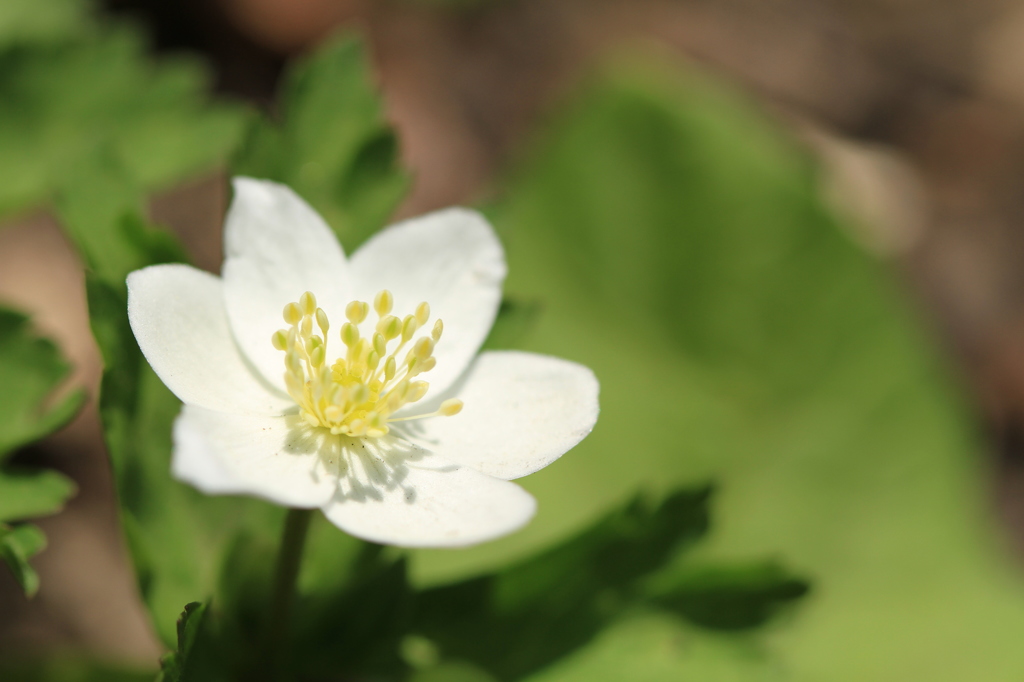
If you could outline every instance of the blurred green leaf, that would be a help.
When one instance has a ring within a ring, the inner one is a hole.
[[[664,615],[637,614],[615,624],[587,646],[543,672],[524,678],[526,682],[618,682],[624,680],[639,682],[691,681],[696,682],[766,682],[789,678],[757,643],[741,638],[725,638],[692,628]]]
[[[762,625],[784,607],[807,594],[810,586],[806,581],[793,576],[782,567],[774,563],[758,563],[748,565],[726,566],[695,566],[668,572],[664,579],[656,582],[647,595],[653,603],[677,612],[693,623],[708,628],[726,630],[740,630]]]
[[[70,658],[50,655],[44,660],[18,661],[9,656],[0,662],[0,679],[21,682],[152,682],[154,677],[153,670],[139,671],[86,659]]]
[[[287,74],[281,96],[281,123],[264,120],[255,122],[233,165],[236,174],[272,179],[287,184],[313,205],[337,233],[346,249],[350,252],[371,234],[385,224],[409,186],[409,176],[398,166],[398,147],[394,133],[385,121],[380,97],[371,79],[369,66],[362,41],[348,35],[328,44]]]
[[[193,677],[189,673],[189,660],[191,652],[199,636],[200,630],[203,626],[207,605],[199,602],[193,602],[186,605],[177,622],[177,646],[175,650],[165,655],[161,660],[161,670],[156,682],[183,682]]]
[[[59,511],[76,490],[75,484],[68,478],[54,471],[46,470],[31,470],[18,467],[5,467],[0,470],[0,520],[19,520],[51,514]]]
[[[28,318],[20,313],[0,307],[0,384],[3,388],[0,392],[0,463],[11,452],[18,447],[38,439],[56,429],[69,420],[81,405],[84,396],[79,390],[64,397],[54,405],[49,405],[47,401],[58,384],[68,376],[70,368],[54,344],[31,333]],[[0,513],[0,519],[13,518]]]
[[[39,578],[27,561],[46,546],[45,535],[34,525],[9,526],[5,522],[26,519],[58,512],[75,490],[74,482],[54,471],[40,471],[12,465],[4,462],[16,448],[43,437],[67,422],[82,404],[85,395],[78,389],[51,404],[54,390],[68,375],[70,368],[53,343],[31,333],[27,316],[0,307],[0,444],[0,553],[27,595],[32,597],[39,589]]]
[[[503,680],[515,680],[548,665],[581,646],[626,609],[636,604],[640,595],[637,583],[662,566],[671,556],[703,535],[708,525],[708,489],[676,492],[655,508],[639,499],[612,513],[576,537],[530,559],[487,576],[425,591],[418,595],[413,631],[436,643],[444,656],[472,662]]]
[[[86,24],[85,3],[81,0],[6,0],[0,6],[0,51],[16,47],[47,45],[65,40],[80,33]]]
[[[146,54],[139,32],[127,26],[101,24],[82,11],[79,3],[50,1],[26,3],[18,0],[0,9],[0,216],[50,201],[57,192],[89,180],[94,165],[115,157],[142,189],[162,187],[221,162],[237,143],[244,127],[245,116],[241,107],[207,100],[208,74],[198,61],[180,58],[152,61]],[[38,36],[21,49],[3,51],[5,18],[11,35]]]
[[[34,596],[39,588],[39,578],[28,562],[30,558],[45,548],[46,544],[46,537],[39,528],[30,524],[24,524],[13,527],[0,523],[0,555],[8,565],[25,594],[30,597]]]
[[[645,482],[667,488],[713,478],[721,490],[715,531],[693,557],[711,565],[740,556],[781,556],[810,575],[817,587],[795,618],[774,631],[770,647],[794,678],[839,680],[1018,680],[1024,673],[1024,651],[1016,641],[1024,626],[1024,585],[993,529],[976,431],[946,367],[888,273],[852,243],[819,198],[816,170],[800,149],[748,103],[688,72],[643,61],[627,63],[591,83],[573,107],[562,113],[533,156],[505,187],[505,199],[491,211],[508,246],[510,296],[544,300],[545,310],[524,348],[570,358],[592,366],[602,383],[602,415],[593,434],[560,461],[523,481],[539,500],[538,519],[520,535],[460,554],[419,552],[414,563],[416,582],[448,580],[500,563],[567,534]],[[595,669],[619,670],[611,657],[595,656]]]

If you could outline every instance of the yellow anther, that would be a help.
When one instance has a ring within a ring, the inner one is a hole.
[[[306,291],[301,296],[299,300],[299,307],[304,315],[313,315],[315,312],[317,307],[315,295],[311,291]]]
[[[346,308],[346,317],[354,324],[360,324],[367,316],[369,308],[368,304],[366,302],[358,301],[351,301]]]
[[[356,345],[360,339],[359,331],[357,326],[351,322],[347,322],[342,325],[340,337],[343,343],[350,348]]]
[[[283,310],[283,317],[285,322],[290,325],[296,325],[302,318],[302,312],[297,303],[288,303]]]
[[[381,318],[387,315],[391,312],[394,302],[392,293],[389,290],[385,289],[378,292],[374,300],[374,309]]]
[[[285,355],[286,369],[291,373],[300,377],[304,375],[302,360],[297,351],[290,351]]]
[[[387,315],[378,322],[377,331],[381,333],[386,340],[389,341],[397,337],[401,332],[402,324],[400,319],[392,315]]]
[[[414,352],[416,356],[422,360],[425,360],[432,355],[434,348],[434,341],[430,338],[426,337],[422,337],[414,344]]]
[[[416,402],[424,397],[428,390],[429,386],[428,382],[422,381],[417,381],[410,384],[409,392],[406,396],[407,402]]]
[[[376,438],[389,433],[388,423],[456,413],[463,407],[459,400],[446,400],[436,413],[393,419],[393,414],[404,406],[421,400],[428,394],[429,384],[414,377],[435,367],[433,352],[443,329],[442,321],[436,320],[430,335],[416,338],[417,333],[430,320],[430,307],[426,302],[420,303],[414,313],[401,317],[391,314],[395,301],[390,291],[381,290],[372,304],[379,317],[372,335],[363,337],[358,327],[367,317],[371,304],[354,300],[345,307],[346,322],[342,324],[339,335],[347,351],[330,362],[327,357],[329,321],[326,312],[316,306],[316,297],[310,292],[303,293],[299,300],[284,307],[283,315],[289,326],[274,333],[270,339],[274,348],[285,353],[285,382],[288,393],[297,403],[300,417],[312,427],[321,428],[331,434],[359,438]],[[319,330],[314,335],[314,321]]]
[[[415,311],[415,318],[419,326],[424,326],[430,318],[430,307],[428,303],[424,301],[418,305]]]
[[[381,332],[376,332],[373,336],[373,349],[378,355],[382,357],[386,355],[386,340]]]
[[[463,401],[456,399],[450,399],[443,401],[438,411],[439,414],[445,416],[453,416],[461,412],[463,405]]]
[[[315,312],[315,317],[318,325],[325,337],[330,327],[329,321],[325,312],[322,308],[317,308]]]
[[[402,326],[402,338],[403,342],[409,341],[415,333],[419,326],[419,325],[416,319],[413,315],[408,315],[403,319]]]

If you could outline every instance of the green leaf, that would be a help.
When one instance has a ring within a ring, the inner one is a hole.
[[[569,533],[644,482],[669,487],[712,478],[719,487],[715,529],[694,557],[711,564],[752,556],[779,556],[814,578],[816,590],[770,640],[780,666],[797,679],[860,680],[1018,680],[1023,674],[1024,586],[993,526],[977,430],[948,369],[889,273],[856,246],[819,198],[816,169],[797,145],[743,100],[686,71],[640,62],[626,64],[593,81],[572,109],[563,113],[530,161],[516,172],[493,215],[507,243],[510,295],[544,300],[545,311],[523,347],[583,362],[594,369],[602,384],[602,415],[592,435],[555,464],[523,481],[539,500],[539,517],[524,532],[503,542],[458,554],[418,553],[415,579],[441,581],[503,561]]]
[[[617,682],[624,679],[633,682],[664,682],[670,680],[709,682],[771,682],[789,678],[760,646],[749,640],[716,636],[686,626],[664,615],[639,614],[615,624],[589,645],[544,671],[526,678],[524,682]]]
[[[78,391],[65,396],[54,405],[48,404],[48,400],[58,384],[68,376],[70,368],[54,344],[31,333],[28,318],[20,313],[0,307],[0,384],[3,388],[0,392],[0,461],[16,448],[36,440],[58,428],[69,420],[81,405],[84,395]],[[0,514],[0,519],[11,518]]]
[[[409,186],[409,177],[398,165],[398,149],[395,134],[385,121],[380,97],[372,81],[362,41],[348,35],[330,43],[288,73],[281,96],[282,112],[280,124],[265,120],[255,122],[232,168],[236,174],[272,179],[288,185],[313,205],[333,228],[349,252],[385,224]]]
[[[670,572],[660,582],[656,577],[649,597],[654,603],[679,613],[691,622],[707,628],[726,630],[748,629],[762,625],[781,609],[807,594],[809,587],[807,581],[795,577],[776,563],[757,563],[737,566],[695,566]]]
[[[193,602],[186,605],[177,622],[177,648],[172,652],[165,655],[161,660],[161,671],[157,678],[157,682],[183,682],[191,677],[188,675],[190,655],[203,626],[207,605],[199,602]]]
[[[150,670],[133,670],[125,666],[117,666],[81,658],[70,658],[51,655],[44,660],[11,660],[11,656],[0,662],[0,679],[22,682],[152,682],[155,674]]]
[[[80,33],[86,20],[85,5],[82,0],[6,0],[0,7],[0,51],[17,47],[47,45],[64,41]]]
[[[28,563],[30,558],[45,548],[46,544],[46,538],[42,531],[36,526],[27,524],[20,525],[13,528],[5,524],[0,524],[0,555],[8,565],[25,594],[30,597],[34,596],[39,588],[39,576]]]
[[[0,164],[0,216],[47,202],[60,192],[89,180],[94,166],[113,157],[143,189],[162,187],[220,163],[239,141],[246,121],[241,107],[207,100],[208,76],[200,62],[180,58],[151,61],[137,29],[124,25],[100,24],[82,10],[81,3],[68,1],[27,2],[16,0],[0,10]],[[16,33],[29,42],[21,49],[3,50],[4,44],[13,40]]]
[[[435,643],[445,657],[470,661],[504,680],[518,679],[551,663],[584,644],[640,598],[639,583],[662,566],[670,557],[702,536],[708,527],[707,488],[694,491],[677,491],[655,508],[639,499],[614,512],[578,536],[528,560],[487,576],[425,591],[418,596],[413,631]]]
[[[26,519],[58,512],[75,490],[74,482],[54,471],[39,471],[9,465],[4,462],[16,448],[45,436],[67,422],[82,404],[85,395],[79,389],[53,401],[54,390],[68,375],[70,368],[52,342],[31,333],[27,316],[0,307],[0,444],[0,552],[27,595],[32,597],[39,589],[39,579],[28,563],[30,557],[45,547],[45,538],[38,528],[30,525],[8,526],[4,522]]]
[[[7,521],[24,519],[53,514],[62,508],[66,500],[76,492],[76,486],[72,481],[58,472],[46,470],[30,470],[18,467],[5,467],[0,470],[0,520]]]

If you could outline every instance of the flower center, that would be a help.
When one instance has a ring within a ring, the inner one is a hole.
[[[373,307],[378,319],[371,338],[362,337],[358,326],[368,317],[370,306],[364,301],[351,301],[345,309],[347,320],[340,328],[340,340],[347,350],[330,365],[327,361],[329,321],[323,309],[318,307],[314,293],[304,292],[298,302],[287,303],[282,314],[290,328],[276,331],[272,337],[273,347],[285,353],[285,381],[288,392],[300,407],[300,414],[311,426],[329,429],[331,433],[357,437],[379,437],[388,433],[391,422],[435,416],[452,416],[462,409],[462,401],[445,400],[437,412],[395,419],[390,416],[406,405],[419,401],[427,394],[429,383],[415,378],[435,367],[434,347],[442,336],[443,322],[438,318],[429,334],[414,339],[417,331],[425,327],[430,318],[430,306],[425,302],[420,303],[413,313],[401,318],[391,314],[394,298],[389,290],[382,290],[375,297]],[[314,321],[321,334],[314,334]]]

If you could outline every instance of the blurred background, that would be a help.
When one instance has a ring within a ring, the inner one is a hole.
[[[298,0],[112,0],[96,3],[47,1],[0,6],[0,180],[0,302],[31,314],[36,329],[54,339],[75,368],[69,381],[95,397],[103,367],[89,329],[81,261],[62,233],[54,207],[74,149],[136,113],[132,78],[144,83],[151,63],[181,64],[188,84],[136,109],[142,124],[123,143],[151,160],[195,129],[184,111],[207,106],[203,148],[192,158],[140,165],[152,219],[177,233],[198,266],[217,272],[230,158],[245,135],[238,121],[259,111],[279,116],[283,73],[341,29],[361,31],[411,185],[394,219],[454,204],[489,206],[510,248],[510,291],[544,304],[543,320],[561,315],[572,303],[544,300],[551,287],[601,286],[602,275],[533,276],[545,265],[589,256],[614,270],[620,257],[640,272],[656,251],[609,253],[573,234],[551,237],[541,227],[587,215],[587,210],[550,212],[521,237],[514,231],[544,206],[574,201],[573,163],[586,175],[603,163],[600,148],[588,159],[571,153],[593,147],[567,129],[626,130],[618,148],[651,144],[642,134],[664,124],[656,117],[621,115],[601,87],[650,99],[682,82],[683,95],[665,94],[693,119],[696,167],[664,171],[666,186],[653,187],[639,158],[624,152],[601,182],[608,190],[672,197],[674,177],[699,184],[679,195],[731,186],[707,180],[732,168],[715,162],[734,147],[755,150],[735,186],[813,176],[813,188],[848,242],[857,273],[868,272],[887,303],[835,333],[859,348],[875,345],[874,320],[896,314],[913,330],[905,353],[928,367],[920,390],[943,396],[933,416],[890,425],[892,448],[918,457],[885,474],[892,485],[929,489],[894,502],[844,469],[820,470],[811,458],[774,468],[771,453],[799,451],[804,436],[791,412],[765,413],[741,444],[757,463],[717,465],[717,442],[697,434],[725,427],[745,371],[741,362],[698,391],[668,389],[682,404],[646,388],[669,376],[683,383],[707,381],[702,363],[718,371],[729,345],[684,329],[648,340],[642,324],[631,327],[650,354],[629,367],[641,377],[619,382],[600,342],[584,348],[555,323],[539,329],[527,345],[590,363],[604,383],[605,430],[625,432],[632,416],[620,391],[638,391],[664,423],[687,409],[678,439],[659,431],[657,456],[635,455],[624,432],[616,458],[649,462],[692,457],[699,463],[623,472],[592,473],[582,461],[532,484],[546,514],[523,537],[466,555],[421,552],[414,573],[426,584],[467,575],[558,539],[637,484],[715,479],[726,502],[724,557],[741,547],[778,556],[808,574],[824,601],[834,597],[828,566],[882,557],[873,570],[885,575],[889,552],[916,553],[919,560],[879,591],[861,572],[846,584],[846,598],[861,595],[865,614],[849,631],[871,630],[871,613],[888,618],[879,602],[942,570],[979,576],[965,582],[1008,585],[998,594],[963,588],[976,614],[918,593],[893,609],[913,613],[912,625],[940,620],[988,623],[1008,636],[1023,620],[1019,558],[1024,548],[1024,3],[1007,0],[777,0]],[[68,427],[16,454],[18,462],[55,468],[77,481],[79,491],[62,513],[40,521],[50,545],[35,561],[44,589],[31,600],[0,570],[0,653],[81,651],[148,667],[161,651],[140,604],[124,549],[95,405],[92,399]],[[736,278],[718,311],[728,319],[730,301],[758,288],[759,254],[770,259],[773,247],[737,233],[704,253],[700,241],[650,239],[686,253],[666,268],[689,272],[695,289],[728,272]],[[117,26],[126,46],[93,85],[85,52],[60,68],[20,71],[32,53],[101,26]],[[841,535],[825,521],[861,523],[851,543],[815,544],[827,561],[775,538],[774,529],[734,520],[776,506],[796,505],[778,524],[799,535],[803,517],[822,518],[821,538]],[[924,680],[935,664],[949,680],[976,667],[941,664],[948,641],[922,633],[898,670]],[[814,326],[859,306],[855,285],[824,286]],[[948,541],[948,551],[993,556],[991,574],[932,551]],[[756,204],[739,221],[756,233],[759,221],[783,221],[772,202]],[[858,502],[825,511],[814,503],[833,494],[819,485],[818,474]],[[736,346],[736,356],[751,357],[779,339],[770,333]],[[964,455],[932,472],[933,439]],[[893,662],[900,656],[884,648],[860,651],[854,639],[846,655]],[[871,409],[895,410],[918,399],[898,391]],[[662,314],[683,317],[710,299],[664,305]],[[1019,679],[1024,669],[998,659],[999,674],[974,679]],[[675,215],[653,210],[643,216],[673,232]],[[714,203],[689,218],[715,230]],[[797,435],[759,448],[764,434],[789,428]],[[813,391],[789,379],[775,383],[779,395]],[[991,600],[1017,613],[1010,622],[985,609]],[[819,658],[833,657],[842,644],[816,641]],[[876,536],[876,528],[902,527],[905,516],[909,535]],[[812,431],[833,427],[825,408]],[[797,498],[799,486],[818,486],[819,494]],[[810,396],[796,412],[829,402]],[[842,350],[824,361],[830,367],[846,362]],[[808,269],[802,283],[831,279]],[[561,503],[555,491],[569,485],[576,491]],[[739,391],[739,405],[764,398]],[[769,267],[788,278],[788,260]],[[959,590],[938,581],[935,595]],[[121,69],[129,85],[111,85]],[[620,239],[636,226],[622,223]]]

